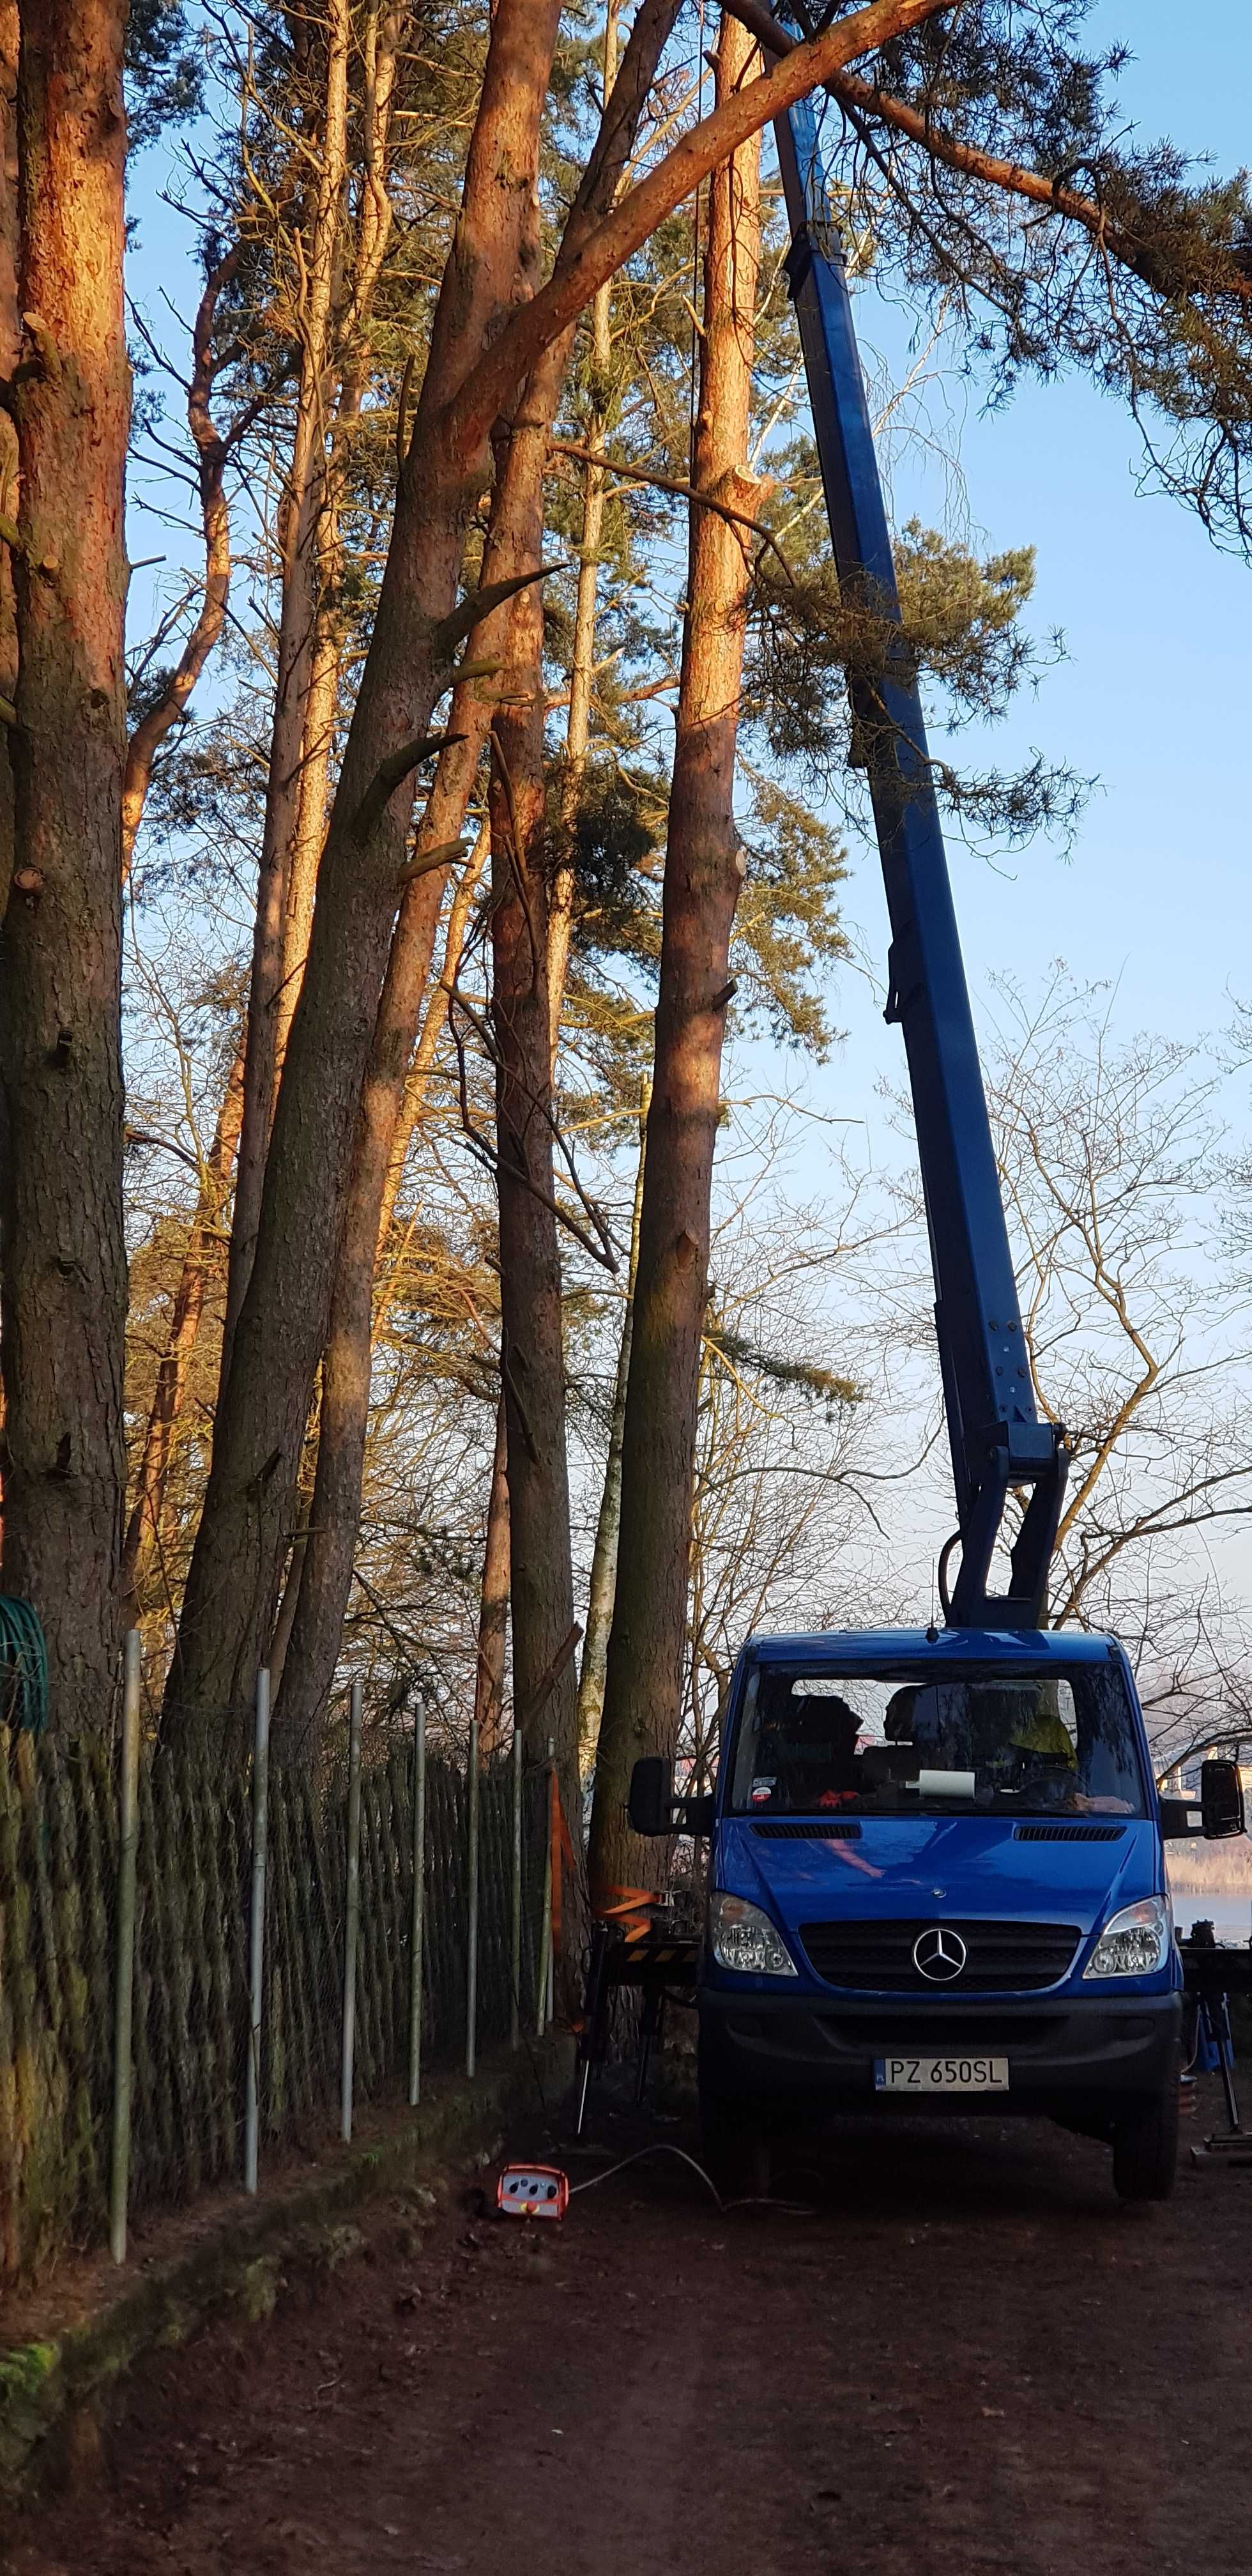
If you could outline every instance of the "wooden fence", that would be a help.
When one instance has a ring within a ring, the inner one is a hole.
[[[43,2272],[62,2250],[96,2245],[108,2235],[118,1840],[117,1762],[107,1742],[39,1743],[0,1732],[0,2280]],[[139,1777],[130,2180],[131,2212],[177,2203],[241,2173],[248,2034],[248,1899],[251,1868],[251,1753],[235,1726],[144,1748]],[[341,1743],[310,1767],[270,1759],[264,1992],[260,2068],[260,2152],[324,2144],[339,2111],[346,1877],[347,1766]],[[401,2097],[408,2067],[412,1901],[412,1745],[395,1742],[362,1770],[355,2074],[358,2101]],[[432,1756],[426,1771],[423,2064],[453,2063],[465,2048],[467,1975],[467,1787],[461,1767]],[[478,2044],[507,2036],[511,2011],[512,1776],[507,1766],[480,1775]],[[534,2025],[545,1863],[546,1773],[523,1782],[521,2020]]]

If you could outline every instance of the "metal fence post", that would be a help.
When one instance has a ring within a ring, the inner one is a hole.
[[[409,2103],[412,2108],[419,2102],[423,1991],[424,1886],[426,1778],[426,1710],[419,1705],[415,1715],[412,1841],[413,1883],[411,1921],[411,1965],[409,2055]]]
[[[244,2183],[247,2193],[256,2194],[258,2175],[259,2087],[263,2010],[264,1950],[268,1824],[268,1762],[270,1711],[270,1676],[267,1668],[259,1669],[256,1680],[252,1815],[252,1859],[249,1944],[250,2014],[246,2075]]]
[[[520,2012],[523,1836],[523,1740],[520,1730],[515,1726],[512,1750],[512,1858],[510,1936],[510,2046],[516,2050],[520,2040]]]
[[[110,2211],[110,2251],[119,2266],[126,2258],[131,2113],[134,1944],[136,1905],[138,1774],[141,1672],[141,1638],[133,1629],[125,1637],[121,1757],[118,1883],[115,1964],[114,2041]]]
[[[360,1768],[361,1754],[362,1685],[359,1680],[352,1683],[350,1697],[349,1777],[347,1825],[347,1854],[341,2084],[341,2138],[347,2143],[352,2134],[357,1959],[360,1897],[359,1865],[361,1798]]]
[[[467,1787],[467,1974],[466,1999],[466,2075],[471,2078],[475,2075],[478,1965],[479,1871],[479,1720],[470,1721]]]

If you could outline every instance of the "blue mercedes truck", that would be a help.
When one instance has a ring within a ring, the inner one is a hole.
[[[764,2183],[772,2137],[787,2120],[836,2111],[893,2115],[919,2110],[1047,2116],[1112,2145],[1114,2185],[1124,2198],[1164,2198],[1172,2187],[1177,2145],[1182,1969],[1175,1944],[1164,1848],[1169,1835],[1242,1830],[1241,1784],[1235,1764],[1205,1764],[1202,1811],[1158,1795],[1132,1675],[1122,1646],[1104,1635],[949,1628],[752,1638],[741,1654],[731,1690],[715,1793],[674,1801],[668,1765],[645,1759],[632,1781],[631,1814],[642,1832],[697,1831],[709,1837],[707,1921],[698,1982],[700,2108],[707,2150],[729,2180]]]
[[[1164,1849],[1167,1837],[1242,1831],[1241,1780],[1233,1763],[1204,1765],[1202,1810],[1158,1795],[1132,1675],[1122,1647],[1108,1636],[953,1628],[752,1638],[741,1655],[730,1695],[716,1790],[710,1798],[673,1801],[667,1765],[638,1765],[631,1810],[641,1831],[697,1830],[709,1836],[707,1925],[698,1986],[700,2103],[707,2146],[723,2167],[761,2173],[779,2122],[801,2113],[939,2110],[1045,2115],[1112,2145],[1114,2183],[1124,2198],[1163,2198],[1172,2186],[1177,2144],[1182,1973],[1174,1937]]]

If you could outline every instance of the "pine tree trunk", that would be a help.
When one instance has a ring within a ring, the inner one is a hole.
[[[4,1585],[33,1599],[48,1631],[54,1722],[68,1730],[102,1718],[116,1681],[125,1464],[122,1399],[126,1266],[122,1213],[123,1108],[120,1064],[121,788],[125,741],[123,638],[126,568],[123,516],[129,389],[122,296],[124,128],[121,68],[123,12],[112,0],[23,0],[18,84],[20,292],[32,368],[17,387],[21,546],[14,558],[19,654],[13,755],[17,878],[4,923],[0,989],[0,1046],[7,1128],[0,1222],[7,1433]]]
[[[440,980],[427,999],[422,1027],[405,1082],[403,1099],[396,1125],[379,1217],[378,1256],[382,1266],[411,1140],[425,1100],[429,1077],[438,1044],[447,1022],[450,993],[459,972],[470,913],[489,854],[489,833],[485,822],[480,826],[470,855],[459,877],[448,914]],[[388,1293],[385,1281],[375,1315],[375,1341],[380,1329],[380,1313],[387,1307]]]
[[[689,575],[669,820],[652,1102],[648,1122],[639,1258],[624,1434],[619,1560],[596,1779],[589,1865],[593,1904],[640,1880],[652,1864],[626,1824],[625,1803],[633,1761],[648,1751],[673,1752],[677,1742],[687,1621],[688,1562],[702,1330],[708,1285],[710,1211],[730,937],[741,878],[733,799],[748,573],[743,534],[710,510],[695,508],[690,518]],[[696,488],[750,514],[756,488],[747,471],[752,354],[759,247],[759,141],[754,139],[713,173],[710,192],[699,402],[692,471]],[[717,62],[718,102],[742,83],[754,46],[735,20],[723,16]]]
[[[17,0],[0,0],[0,374],[10,381],[20,356],[21,340],[17,288],[18,259],[17,80],[19,34]],[[0,696],[12,709],[17,692],[17,623],[11,552],[7,546],[0,546]],[[8,906],[13,863],[14,796],[9,723],[0,720],[0,923]],[[0,412],[0,510],[12,522],[19,517],[18,443],[14,422],[7,410]],[[0,1127],[0,1160],[6,1150]]]
[[[603,469],[590,464],[584,468],[583,505],[565,753],[563,818],[567,834],[574,829],[589,742],[600,549],[603,525],[605,480]],[[568,858],[554,871],[550,898],[549,971],[551,1050],[555,1062],[572,933],[575,886],[573,866]],[[595,294],[590,317],[593,396],[586,441],[594,452],[601,446],[607,427],[607,390],[612,362],[611,323],[611,285],[607,283]],[[618,70],[618,17],[616,0],[608,0],[604,30],[602,100],[607,105]]]
[[[345,621],[333,598],[344,576],[341,522],[351,444],[360,418],[370,367],[368,328],[391,225],[391,203],[386,186],[398,50],[408,22],[407,8],[370,9],[363,26],[359,149],[365,168],[349,282],[340,284],[334,338],[343,368],[328,458],[322,460],[320,521],[309,537],[309,558],[316,558],[317,602],[304,714],[297,811],[285,876],[281,977],[275,998],[274,1079],[280,1079],[289,1031],[307,959],[319,868],[326,835],[328,783]],[[331,313],[323,315],[325,344],[329,353]],[[334,375],[333,355],[323,374]]]
[[[281,1076],[289,1033],[307,959],[319,867],[326,833],[327,790],[339,672],[339,621],[323,607],[317,615],[317,629],[310,667],[301,755],[298,807],[285,874],[281,970],[274,1002],[275,1079]]]
[[[270,1627],[310,1386],[325,1337],[361,1088],[373,1039],[412,801],[411,783],[397,789],[362,841],[355,820],[382,758],[425,730],[445,669],[432,658],[432,628],[451,606],[464,531],[487,467],[453,401],[485,347],[533,291],[538,248],[534,209],[538,146],[558,14],[555,0],[498,0],[456,236],[440,292],[425,377],[397,494],[391,545],[324,852],[309,957],[290,1038],[265,1178],[264,1217],[248,1300],[219,1410],[208,1491],[187,1587],[170,1702],[220,1704],[244,1695]],[[679,0],[642,0],[607,123],[567,223],[560,260],[575,256],[611,200]],[[534,430],[512,442],[505,474],[524,495],[541,486],[547,439],[568,361],[573,323],[542,350],[520,409]],[[484,580],[538,562],[533,551],[483,565]],[[529,527],[528,506],[508,504],[505,524]]]
[[[325,24],[326,76],[324,121],[318,141],[318,189],[302,261],[299,297],[300,366],[292,444],[280,522],[280,595],[275,693],[256,904],[247,1027],[243,1107],[229,1264],[222,1366],[222,1388],[226,1387],[236,1325],[251,1276],[276,1088],[288,878],[301,807],[302,772],[319,612],[319,544],[326,475],[326,427],[331,395],[332,304],[346,162],[350,25],[349,0],[330,0]]]
[[[393,791],[376,820],[358,823],[383,759],[426,730],[445,668],[435,659],[434,628],[452,607],[465,532],[486,464],[443,428],[447,406],[515,295],[537,178],[537,152],[559,12],[557,0],[498,0],[456,234],[440,292],[415,423],[397,493],[391,542],[322,861],[308,961],[291,1031],[268,1157],[256,1250],[219,1404],[211,1472],[185,1596],[170,1704],[228,1705],[246,1698],[270,1631],[311,1387],[327,1333],[334,1259],[342,1225],[361,1090],[377,1019],[412,808],[411,775]]]
[[[507,1738],[504,1720],[504,1688],[510,1593],[510,1510],[507,1468],[507,1432],[505,1402],[502,1393],[497,1414],[481,1583],[474,1712],[478,1722],[480,1757],[484,1763],[501,1750]]]
[[[223,1213],[228,1200],[242,1114],[243,1057],[242,1040],[230,1067],[172,1308],[165,1350],[161,1359],[123,1547],[122,1582],[125,1625],[138,1625],[145,1603],[152,1560],[163,1561],[167,1533],[166,1490],[176,1428],[181,1413],[189,1369],[199,1332],[210,1274],[220,1257],[223,1240]],[[165,1606],[172,1614],[174,1605],[167,1595]]]
[[[641,1094],[638,1155],[628,1274],[611,1411],[607,1452],[593,1553],[578,1694],[578,1730],[581,1773],[586,1778],[595,1767],[604,1697],[608,1646],[615,1600],[621,1513],[623,1441],[639,1253],[643,1185],[646,1155],[646,1125],[651,1086],[645,1081]]]
[[[536,590],[522,594],[514,615],[510,662],[516,680],[532,675],[531,703],[500,708],[493,731],[492,828],[493,1030],[497,1061],[497,1162],[502,1348],[512,1540],[511,1609],[515,1713],[532,1759],[541,1759],[547,1739],[553,1737],[566,1814],[577,1813],[576,1696],[572,1661],[545,1693],[545,1681],[574,1624],[565,1411],[561,1268],[553,1196],[542,677],[542,603]],[[532,537],[537,560],[541,531],[538,516]]]

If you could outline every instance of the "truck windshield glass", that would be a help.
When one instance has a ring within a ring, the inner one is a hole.
[[[906,1670],[871,1678],[834,1675],[827,1669],[756,1669],[749,1675],[733,1748],[731,1803],[734,1812],[799,1815],[835,1810],[896,1815],[977,1811],[1021,1815],[1141,1815],[1146,1812],[1133,1718],[1122,1676],[1114,1664],[1076,1664],[1070,1671],[1040,1675],[947,1672],[941,1682],[921,1681]]]

